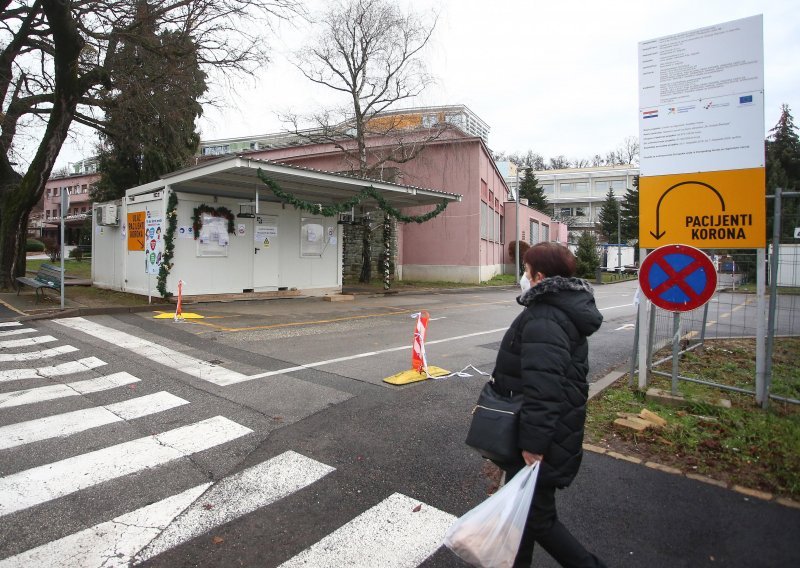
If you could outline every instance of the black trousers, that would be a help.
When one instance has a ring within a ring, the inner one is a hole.
[[[566,568],[593,568],[597,567],[606,568],[605,564],[598,558],[584,548],[581,544],[558,519],[555,500],[556,487],[543,484],[537,484],[518,552],[513,566],[529,568],[532,561],[534,546],[536,542],[562,566]],[[514,467],[506,470],[507,479],[514,476],[522,468]]]

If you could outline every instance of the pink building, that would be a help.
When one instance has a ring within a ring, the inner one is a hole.
[[[508,254],[508,243],[513,240],[516,226],[516,203],[508,201],[509,190],[482,138],[450,132],[438,140],[427,143],[426,149],[412,161],[396,165],[386,174],[398,183],[463,195],[462,202],[450,204],[442,214],[424,223],[398,224],[396,274],[397,279],[479,283],[499,274],[512,273],[514,260]],[[349,171],[341,151],[329,144],[311,144],[255,151],[248,156],[332,172]],[[546,215],[520,203],[520,239],[528,242],[555,241],[567,244],[567,228],[553,221]],[[379,152],[383,141],[374,139],[370,141],[370,152]],[[419,207],[403,212],[416,215],[427,212],[431,208]]]
[[[69,207],[66,212],[65,229],[65,245],[76,245],[80,244],[85,221],[91,218],[92,210],[92,202],[89,196],[90,187],[99,179],[99,174],[93,173],[82,173],[71,175],[52,177],[46,183],[38,218],[32,218],[29,223],[29,234],[36,238],[50,238],[59,243],[60,236],[61,194],[69,190],[70,198]]]

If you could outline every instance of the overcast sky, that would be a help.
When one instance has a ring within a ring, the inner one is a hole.
[[[490,126],[489,145],[492,150],[510,152],[532,150],[547,158],[564,153],[570,159],[585,158],[617,148],[625,137],[638,135],[637,42],[760,14],[764,15],[765,125],[767,131],[778,121],[781,103],[787,103],[800,121],[800,19],[797,0],[763,0],[759,2],[732,0],[606,0],[602,2],[587,0],[409,0],[407,4],[419,11],[438,11],[439,19],[434,38],[424,57],[436,80],[416,103],[420,105],[465,104]],[[287,54],[304,41],[305,29],[281,25],[271,42],[273,62],[249,81],[237,82],[237,95],[227,94],[226,108],[208,108],[199,124],[203,140],[278,132],[284,127],[277,115],[282,112],[302,113],[335,103],[327,89],[313,85],[287,62]],[[83,148],[88,156],[95,141],[83,139],[60,157],[61,164],[79,159]],[[311,11],[325,2],[308,2]]]

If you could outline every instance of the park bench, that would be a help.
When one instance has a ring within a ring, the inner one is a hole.
[[[61,268],[50,264],[43,263],[33,278],[27,277],[17,277],[16,279],[19,284],[17,291],[18,296],[23,284],[34,288],[36,296],[36,302],[38,303],[40,295],[40,289],[43,296],[43,290],[49,288],[60,292],[61,282],[63,275]]]

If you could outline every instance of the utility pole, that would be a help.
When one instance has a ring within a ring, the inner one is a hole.
[[[519,238],[519,167],[518,165],[516,171],[515,198],[515,270],[515,274],[518,279],[520,277],[519,273],[520,267],[519,251],[520,247]]]
[[[618,261],[617,272],[621,274],[621,232],[620,228],[621,212],[621,208],[618,201],[617,221],[618,251]]]

